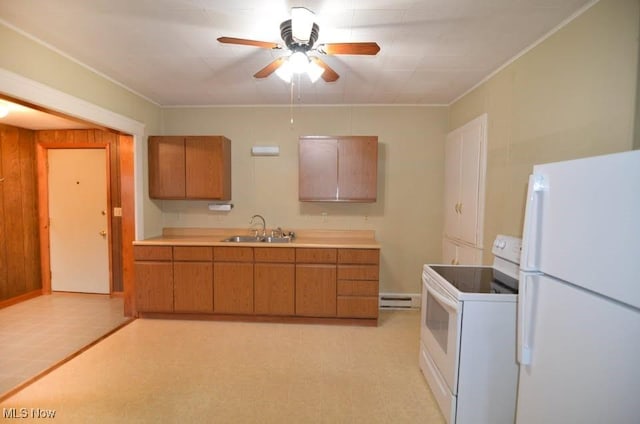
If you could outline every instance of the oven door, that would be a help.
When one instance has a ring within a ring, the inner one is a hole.
[[[457,395],[459,344],[461,329],[463,303],[458,301],[441,286],[436,280],[426,269],[423,274],[421,324],[421,338],[430,356],[449,387],[452,395]]]

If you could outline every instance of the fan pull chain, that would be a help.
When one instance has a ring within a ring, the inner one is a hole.
[[[290,85],[290,122],[292,126],[294,122],[293,113],[293,109],[294,89],[294,83],[292,78]]]

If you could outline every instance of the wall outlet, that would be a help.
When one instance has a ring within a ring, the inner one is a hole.
[[[122,208],[120,207],[114,207],[113,210],[113,216],[116,217],[122,217]]]

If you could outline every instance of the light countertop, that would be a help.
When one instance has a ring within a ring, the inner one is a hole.
[[[162,235],[142,240],[134,241],[133,245],[144,246],[225,246],[265,247],[282,248],[288,247],[303,248],[346,248],[379,249],[380,245],[375,238],[374,230],[294,230],[296,236],[290,243],[240,242],[224,242],[223,239],[236,235],[250,235],[248,229],[188,228],[165,228]]]

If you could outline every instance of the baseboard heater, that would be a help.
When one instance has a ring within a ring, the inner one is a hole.
[[[379,309],[419,309],[421,304],[421,297],[420,293],[379,293]]]

